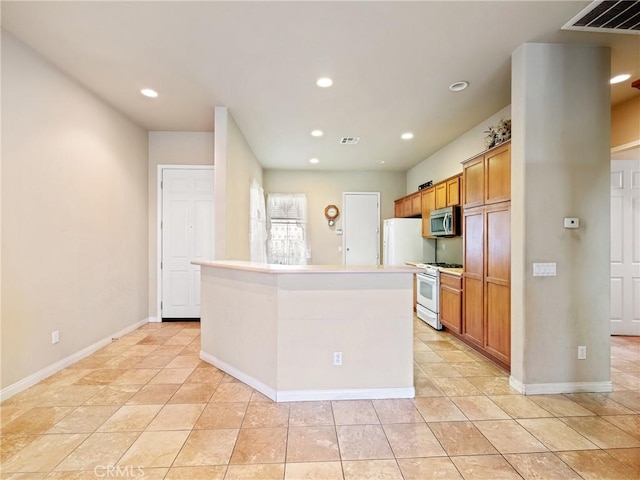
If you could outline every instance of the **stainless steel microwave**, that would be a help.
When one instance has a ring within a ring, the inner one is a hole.
[[[458,206],[452,206],[430,211],[430,228],[432,236],[455,236],[459,234],[460,210]]]

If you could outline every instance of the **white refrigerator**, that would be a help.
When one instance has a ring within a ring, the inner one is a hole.
[[[392,218],[384,220],[383,225],[383,265],[405,265],[406,261],[423,262],[422,218]]]

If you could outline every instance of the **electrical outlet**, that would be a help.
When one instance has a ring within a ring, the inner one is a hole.
[[[333,365],[336,366],[341,366],[342,364],[342,352],[334,352],[333,355]]]
[[[586,359],[586,346],[578,346],[578,358],[579,360],[583,360]]]
[[[59,331],[57,330],[51,332],[51,343],[53,344],[57,344],[59,341]]]

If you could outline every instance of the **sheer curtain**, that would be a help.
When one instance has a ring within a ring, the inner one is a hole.
[[[264,190],[255,179],[251,181],[250,190],[250,229],[249,233],[250,249],[250,258],[252,262],[267,263],[266,242],[267,238],[266,221],[266,214]]]
[[[305,194],[269,194],[267,198],[268,237],[267,244],[267,254],[268,262],[273,264],[294,265],[306,265],[309,255],[307,244],[306,226],[307,218],[307,200]]]

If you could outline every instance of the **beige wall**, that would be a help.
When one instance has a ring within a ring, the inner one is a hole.
[[[622,103],[617,105],[611,109],[611,147],[617,147],[640,141],[640,94]]]
[[[334,265],[343,263],[343,253],[339,250],[342,246],[342,236],[336,234],[336,230],[342,228],[342,215],[338,218],[333,228],[328,226],[323,209],[330,204],[336,204],[342,213],[342,192],[380,192],[381,208],[381,220],[394,217],[394,200],[403,196],[405,191],[405,172],[381,172],[369,171],[361,172],[265,170],[264,175],[264,193],[303,193],[307,195],[308,209],[308,236],[311,253],[310,264],[323,264]]]
[[[148,317],[147,144],[146,132],[46,62],[11,36],[2,33],[2,229],[2,388],[12,385]],[[60,342],[52,346],[50,333],[59,329]]]
[[[263,170],[235,121],[226,107],[215,107],[214,145],[216,170],[215,180],[216,244],[216,260],[250,260],[249,235],[249,191],[251,180],[254,179],[262,185]]]
[[[605,387],[610,379],[609,301],[610,279],[610,88],[608,82],[610,71],[610,54],[608,49],[595,47],[537,44],[524,44],[512,56],[512,108],[513,116],[512,169],[512,378],[529,389],[576,390],[582,381],[590,391],[594,385]],[[556,262],[557,277],[532,277],[532,262]],[[574,231],[563,228],[563,217],[580,217],[580,228]],[[587,360],[577,360],[577,345],[587,346]]]
[[[214,147],[213,132],[174,132],[156,131],[148,133],[149,143],[148,166],[148,198],[149,210],[148,214],[149,246],[148,256],[149,268],[149,317],[157,317],[157,276],[158,248],[157,233],[158,193],[157,189],[158,181],[158,165],[214,165]]]

